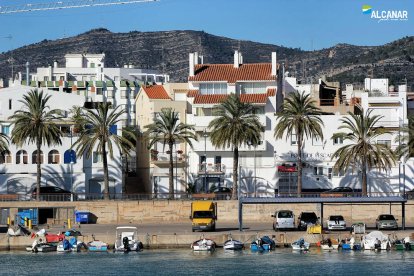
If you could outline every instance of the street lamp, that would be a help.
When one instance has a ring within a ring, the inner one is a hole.
[[[253,181],[254,189],[254,196],[257,197],[257,192],[256,181],[257,177],[256,164],[256,149],[257,145],[261,145],[262,143],[262,141],[258,141],[258,143],[254,143],[254,142],[250,140],[246,142],[249,146],[253,146],[254,148],[254,183]]]
[[[205,144],[204,159],[204,183],[205,193],[207,193],[207,163],[206,146],[206,140],[208,135],[206,129],[204,129],[203,134]]]

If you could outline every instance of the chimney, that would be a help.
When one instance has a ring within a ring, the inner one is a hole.
[[[200,64],[204,64],[203,59],[204,61],[204,57],[202,55],[198,56],[200,57]]]
[[[198,52],[195,52],[194,55],[194,65],[200,64],[199,63],[199,57]]]
[[[55,68],[58,68],[58,62],[55,60],[53,64],[54,69]]]
[[[234,54],[234,68],[239,68],[240,62],[240,56],[239,51],[236,50]]]
[[[277,57],[276,52],[272,52],[271,55],[271,74],[272,76],[276,76],[277,70]]]
[[[194,76],[194,65],[195,67],[194,60],[194,53],[189,53],[189,76]]]

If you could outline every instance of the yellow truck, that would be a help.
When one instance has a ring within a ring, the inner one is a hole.
[[[191,213],[190,218],[192,221],[192,231],[198,230],[207,231],[215,231],[216,226],[217,214],[217,203],[212,201],[193,201],[191,204]]]

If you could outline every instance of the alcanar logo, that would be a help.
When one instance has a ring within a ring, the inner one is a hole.
[[[371,19],[376,19],[379,21],[378,22],[391,20],[392,21],[407,21],[408,19],[408,11],[406,10],[381,10],[383,11],[377,10],[373,10],[371,5],[364,5],[363,4],[362,9],[363,14],[369,14],[371,15]]]
[[[367,5],[363,5],[362,8],[363,15],[364,14],[371,14],[372,10],[372,6]]]

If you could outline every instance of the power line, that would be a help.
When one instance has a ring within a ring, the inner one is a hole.
[[[124,4],[131,4],[147,2],[156,2],[160,0],[73,0],[71,1],[64,1],[44,3],[27,4],[23,4],[14,6],[3,6],[5,7],[0,6],[0,14],[6,14],[28,12],[41,11],[54,10],[75,8],[79,8],[99,6],[121,5]]]

